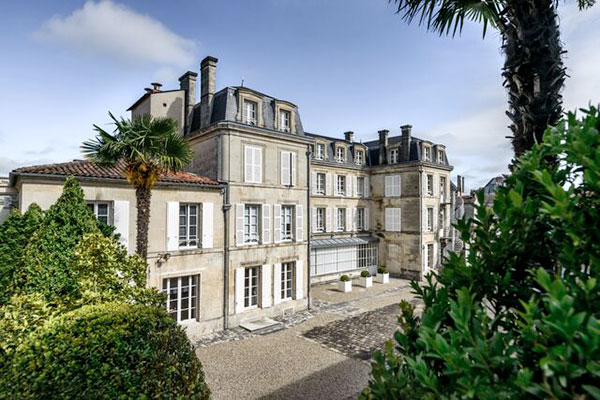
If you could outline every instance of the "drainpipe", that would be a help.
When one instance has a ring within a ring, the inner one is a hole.
[[[419,235],[419,244],[421,264],[420,267],[420,280],[422,280],[424,276],[423,273],[424,260],[423,257],[423,227],[423,192],[424,188],[423,183],[423,168],[419,166],[419,224],[420,228]]]
[[[311,246],[312,222],[311,199],[311,190],[312,186],[310,164],[312,153],[309,145],[307,148],[306,157],[307,155],[307,199],[308,231],[307,235],[308,239],[307,244],[307,268],[308,266],[307,274],[308,278],[307,279],[308,283],[307,294],[307,305],[308,309],[311,309]]]
[[[229,254],[230,250],[229,245],[229,212],[231,208],[230,199],[230,189],[229,184],[226,184],[224,191],[223,209],[224,223],[224,294],[224,330],[228,330],[229,301]]]

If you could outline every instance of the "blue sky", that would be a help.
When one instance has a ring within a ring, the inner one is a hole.
[[[495,175],[505,172],[511,156],[505,112],[506,98],[500,75],[503,60],[499,50],[500,40],[494,31],[482,41],[480,26],[468,24],[459,38],[440,37],[418,26],[405,24],[386,0],[334,0],[122,1],[89,1],[5,2],[0,8],[4,17],[0,29],[0,51],[4,58],[0,68],[0,84],[5,94],[0,106],[0,176],[18,166],[80,158],[79,143],[93,135],[92,124],[108,123],[108,110],[127,117],[126,110],[152,81],[161,81],[166,89],[177,87],[177,77],[187,70],[198,70],[200,60],[208,54],[219,58],[216,86],[237,85],[244,79],[246,86],[298,104],[305,131],[341,137],[343,131],[354,130],[358,139],[373,140],[381,128],[398,135],[400,125],[412,123],[414,135],[446,144],[455,175],[466,175],[467,187],[478,187]],[[600,101],[599,47],[600,27],[600,6],[580,13],[571,0],[560,4],[562,38],[569,53],[565,61],[570,75],[564,93],[567,110]]]

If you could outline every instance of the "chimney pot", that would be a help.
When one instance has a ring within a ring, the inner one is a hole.
[[[388,145],[389,131],[390,130],[380,130],[379,132],[378,130],[379,136],[379,142],[380,146],[386,146]]]
[[[344,132],[345,140],[351,143],[355,142],[354,141],[354,132],[352,131],[346,131],[348,132]]]
[[[153,86],[153,90],[156,91],[160,91],[162,86],[162,84],[157,82],[152,82],[151,85]]]

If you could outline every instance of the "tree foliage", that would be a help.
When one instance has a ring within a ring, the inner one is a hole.
[[[457,227],[470,248],[467,259],[458,255],[449,256],[439,274],[429,276],[423,287],[413,282],[413,291],[424,301],[425,309],[420,317],[415,315],[413,307],[407,303],[401,304],[400,331],[394,335],[395,345],[390,341],[385,352],[377,354],[372,365],[372,377],[362,398],[480,398],[487,399],[542,398],[566,399],[600,398],[600,285],[598,281],[600,264],[600,113],[593,107],[578,121],[573,113],[555,127],[547,129],[543,142],[521,157],[506,186],[497,192],[493,209],[478,205],[476,220],[458,222]],[[478,201],[483,204],[481,192]]]

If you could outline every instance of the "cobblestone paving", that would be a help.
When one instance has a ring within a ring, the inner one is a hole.
[[[337,351],[349,357],[364,360],[370,360],[372,354],[375,350],[384,348],[385,342],[393,336],[397,326],[397,319],[399,312],[398,304],[392,304],[372,311],[368,311],[352,317],[331,322],[325,325],[315,327],[305,332],[303,336],[309,339],[313,340],[326,347]]]

